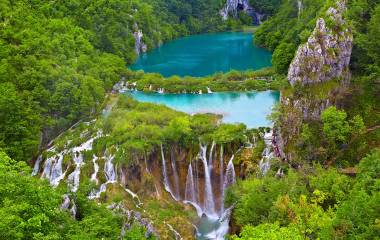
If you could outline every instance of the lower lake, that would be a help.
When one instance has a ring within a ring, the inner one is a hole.
[[[249,128],[253,128],[271,126],[271,122],[267,119],[267,115],[271,113],[272,108],[279,100],[279,91],[247,92],[222,92],[203,94],[170,94],[148,93],[136,91],[132,91],[124,93],[131,96],[135,99],[142,102],[147,102],[165,105],[173,109],[190,114],[201,113],[211,113],[223,115],[223,122],[228,123],[244,123]]]

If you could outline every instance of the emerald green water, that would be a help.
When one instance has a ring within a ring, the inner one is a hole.
[[[271,66],[271,52],[253,45],[253,38],[252,33],[234,32],[226,32],[220,33],[196,35],[186,37],[171,41],[140,56],[135,63],[129,67],[133,70],[143,70],[146,72],[155,72],[160,73],[166,77],[174,75],[185,76],[194,76],[196,77],[210,75],[219,72],[227,72],[231,70],[245,70],[252,69],[256,70],[265,67]]]

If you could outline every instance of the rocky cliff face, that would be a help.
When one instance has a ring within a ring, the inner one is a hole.
[[[346,91],[350,78],[349,64],[352,48],[353,37],[350,29],[343,16],[346,9],[344,1],[338,1],[335,5],[329,7],[325,14],[321,18],[317,19],[316,26],[306,43],[301,45],[298,49],[288,71],[288,80],[292,87],[287,93],[283,92],[281,99],[282,107],[282,115],[279,126],[280,132],[279,136],[281,147],[282,157],[291,160],[295,159],[300,132],[303,124],[312,121],[319,121],[322,111],[333,105],[339,105]]]
[[[220,13],[224,20],[226,20],[228,17],[230,15],[234,17],[237,17],[238,11],[242,10],[244,11],[248,10],[249,6],[249,1],[247,0],[227,0],[227,1],[224,8],[222,9]]]
[[[306,43],[300,46],[297,51],[296,55],[289,68],[288,77],[289,82],[293,86],[297,83],[304,85],[325,82],[333,79],[334,78],[342,78],[346,81],[352,48],[353,37],[351,32],[343,18],[343,14],[346,8],[344,1],[337,3],[335,7],[331,7],[327,10],[326,17],[317,19],[316,27]]]
[[[135,39],[135,50],[138,55],[147,51],[147,46],[143,41],[143,35],[142,30],[139,29],[137,24],[136,23],[134,24],[135,32],[134,31],[133,35]]]
[[[250,0],[227,0],[225,5],[223,9],[220,12],[220,14],[224,20],[227,20],[229,16],[231,16],[235,18],[237,17],[239,11],[243,11],[253,18],[252,19],[253,24],[257,25],[261,24],[262,20],[264,19],[266,15],[258,12],[250,6],[249,1]]]

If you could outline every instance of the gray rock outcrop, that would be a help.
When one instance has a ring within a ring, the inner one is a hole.
[[[346,27],[346,23],[343,18],[343,14],[346,8],[344,1],[336,2],[336,7],[331,7],[327,10],[325,18],[320,18],[317,20],[316,27],[306,43],[300,46],[297,51],[295,57],[290,65],[288,73],[288,80],[293,87],[297,83],[303,85],[325,82],[337,78],[347,81],[345,73],[349,71],[348,70],[352,48],[353,37],[350,28]]]
[[[226,20],[230,14],[234,17],[238,17],[237,16],[239,10],[247,11],[249,7],[249,0],[227,0],[227,1],[223,9],[222,9],[220,13],[223,19]]]

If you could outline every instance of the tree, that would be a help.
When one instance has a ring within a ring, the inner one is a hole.
[[[348,137],[351,130],[349,124],[347,120],[347,115],[344,110],[339,110],[334,106],[332,106],[323,111],[321,117],[323,124],[323,132],[327,139],[332,143],[346,143]]]

